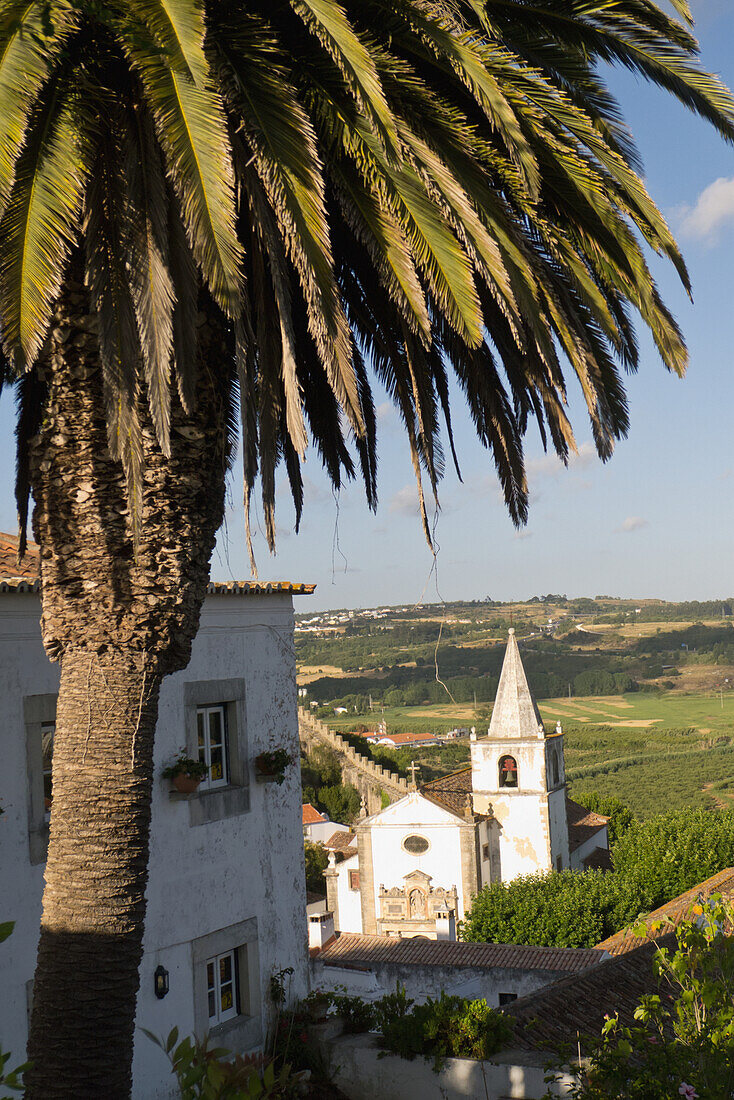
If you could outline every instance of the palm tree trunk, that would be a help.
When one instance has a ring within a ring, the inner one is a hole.
[[[48,392],[43,425],[31,448],[35,536],[41,547],[44,643],[51,658],[62,662],[53,762],[53,801],[39,952],[34,986],[26,1096],[31,1100],[120,1100],[130,1095],[133,1031],[145,912],[154,739],[160,683],[165,675],[187,665],[209,576],[209,561],[223,512],[227,460],[227,397],[231,383],[227,338],[206,310],[199,314],[200,366],[197,413],[188,417],[177,400],[172,407],[172,455],[166,459],[158,448],[143,395],[139,401],[145,464],[139,544],[134,547],[122,469],[108,451],[102,396],[102,373],[96,350],[96,326],[83,285],[69,281],[57,307],[46,373]]]

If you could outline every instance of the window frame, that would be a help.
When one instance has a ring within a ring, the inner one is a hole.
[[[199,791],[213,790],[217,788],[230,785],[229,743],[226,702],[212,706],[202,706],[196,708],[198,757],[211,768],[211,715],[220,715],[221,722],[222,776],[218,779],[212,779],[210,772],[203,778],[199,786]],[[201,741],[201,732],[199,726],[199,718],[203,718],[203,745]]]
[[[359,891],[360,885],[359,875],[360,875],[359,869],[348,869],[348,881],[349,889],[353,891]]]
[[[213,992],[215,1010],[213,1016],[208,1004],[210,1029],[232,1020],[240,1015],[238,949],[233,948],[227,951],[206,960],[207,987],[208,1001]],[[228,984],[232,986],[232,1005],[227,1009],[221,1009],[222,991],[222,986]],[[230,960],[230,977],[228,982],[222,982],[221,973],[222,963],[226,960]],[[210,979],[210,966],[213,983]]]
[[[210,1033],[218,1039],[226,1038],[227,1046],[233,1050],[248,1050],[262,1042],[263,1030],[257,917],[220,929],[191,941],[194,1006],[194,1031],[201,1036]],[[207,963],[230,953],[235,956],[237,975],[237,1014],[214,1024],[209,1016]]]
[[[184,683],[184,714],[187,754],[194,759],[199,759],[198,727],[198,710],[222,707],[225,714],[228,774],[226,783],[201,784],[195,795],[170,794],[171,800],[187,800],[190,828],[246,813],[250,811],[250,769],[248,755],[248,742],[245,680],[241,678],[223,680],[192,681]]]
[[[28,834],[30,863],[34,865],[45,863],[47,857],[50,815],[45,808],[43,755],[43,726],[56,725],[57,693],[48,693],[23,697],[23,713],[26,736],[26,763],[28,798]]]

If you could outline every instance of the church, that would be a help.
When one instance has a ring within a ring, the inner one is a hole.
[[[351,833],[341,837],[339,864],[333,850],[325,873],[328,906],[338,931],[408,937],[455,938],[455,924],[470,909],[472,899],[484,885],[548,870],[610,867],[607,820],[567,798],[562,728],[547,733],[528,685],[514,632],[511,628],[487,737],[470,736],[471,766],[425,784],[378,813],[361,818]]]

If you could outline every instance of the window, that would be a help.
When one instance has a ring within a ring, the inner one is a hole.
[[[46,722],[41,724],[42,771],[43,781],[44,813],[44,821],[49,824],[50,820],[52,801],[52,764],[55,727],[55,722]]]
[[[249,919],[221,929],[191,941],[194,996],[194,1030],[198,1036],[211,1031],[229,1049],[249,1050],[262,1042],[262,1008],[263,994],[260,983],[257,919]]]
[[[28,696],[23,699],[26,739],[26,756],[29,798],[28,803],[29,862],[36,864],[45,862],[47,853],[52,794],[52,762],[57,696],[53,694]]]
[[[415,855],[423,854],[429,850],[430,845],[428,840],[424,837],[417,835],[408,835],[403,841],[402,845],[405,851]]]
[[[553,746],[551,753],[551,762],[552,782],[554,787],[559,785],[559,763],[558,750]]]
[[[352,890],[359,890],[359,870],[349,870],[349,888]]]
[[[195,796],[186,796],[190,826],[198,826],[248,812],[250,808],[250,769],[248,757],[244,679],[228,679],[184,683],[184,708],[186,728],[186,747],[189,757],[203,759],[212,769]],[[171,795],[175,801],[183,796]]]
[[[490,853],[489,844],[484,844],[482,848],[482,856],[484,861],[489,861],[490,857]]]
[[[499,771],[499,786],[502,788],[518,788],[518,770],[515,758],[511,756],[504,756],[500,758]]]
[[[518,996],[517,994],[509,992],[499,992],[499,1006],[501,1007],[514,1001],[517,1000]]]
[[[207,960],[207,987],[209,1022],[211,1027],[225,1022],[239,1015],[237,960],[237,952],[233,950]]]
[[[226,714],[224,705],[197,709],[198,758],[209,766],[209,773],[202,781],[200,788],[205,790],[227,785],[229,778],[227,734]]]

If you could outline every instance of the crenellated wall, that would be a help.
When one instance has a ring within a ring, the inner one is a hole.
[[[405,796],[412,788],[408,781],[358,752],[340,733],[334,731],[300,706],[298,712],[300,741],[306,750],[317,744],[325,745],[338,754],[342,773],[342,782],[354,786],[365,799],[368,815],[382,810],[382,792],[393,802]]]

